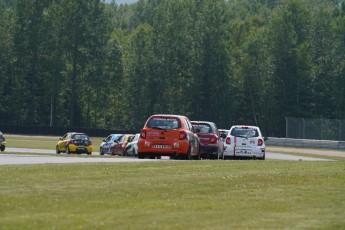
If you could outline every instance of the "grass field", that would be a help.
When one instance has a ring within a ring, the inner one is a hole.
[[[273,160],[259,161],[219,161],[215,160],[193,161],[168,161],[125,163],[50,164],[36,165],[0,165],[0,229],[208,229],[345,229],[345,159],[336,157],[337,161],[323,162],[291,161],[277,161]],[[59,137],[40,137],[7,135],[7,147],[21,147],[41,149],[54,148]],[[91,139],[97,148],[103,137]]]
[[[0,166],[0,229],[345,229],[345,161],[323,162],[289,161],[160,161],[158,162],[121,163],[58,164],[10,166],[12,165]]]

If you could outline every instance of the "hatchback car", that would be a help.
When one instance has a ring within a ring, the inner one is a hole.
[[[207,121],[191,121],[192,125],[198,136],[200,140],[200,152],[201,158],[210,159],[219,159],[220,156],[222,156],[224,149],[224,143],[221,139],[219,132],[215,123]]]
[[[6,146],[6,141],[5,137],[1,131],[0,132],[0,150],[3,151],[5,150]]]
[[[176,115],[152,115],[146,122],[140,133],[140,136],[138,142],[138,158],[143,158],[147,157],[154,158],[161,158],[161,156],[169,156],[170,158],[187,159],[200,159],[199,146],[199,139],[190,121],[186,116]]]
[[[129,139],[133,137],[135,135],[131,134],[122,134],[119,138],[112,143],[110,149],[111,155],[120,155],[124,156],[125,155],[125,151],[124,151]]]
[[[268,139],[263,137],[259,127],[255,126],[236,125],[232,126],[228,135],[225,140],[225,150],[223,156],[224,159],[229,158],[249,158],[260,159],[265,160],[265,141]]]
[[[92,143],[89,137],[89,136],[84,133],[72,132],[70,132],[65,134],[62,138],[60,138],[56,146],[56,153],[59,154],[62,152],[66,152],[67,154],[74,153],[86,153],[89,155],[93,154],[92,153]]]
[[[112,144],[119,139],[122,135],[123,134],[111,134],[105,139],[104,139],[100,145],[100,155],[109,154],[111,154],[110,149]]]
[[[131,138],[127,144],[125,149],[124,151],[124,155],[137,156],[138,154],[138,140],[140,136],[140,133],[136,134],[135,135],[135,136]]]

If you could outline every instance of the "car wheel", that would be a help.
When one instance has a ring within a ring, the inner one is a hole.
[[[143,153],[138,152],[138,158],[140,159],[144,159],[145,158],[145,154]]]
[[[127,153],[125,149],[123,149],[122,152],[122,156],[127,156]]]
[[[217,150],[215,158],[218,160],[219,160],[220,156],[220,152],[218,147]]]
[[[1,151],[4,151],[5,150],[5,146],[1,146]]]
[[[201,160],[200,146],[201,145],[198,145],[198,149],[197,154],[194,159],[197,160]]]
[[[61,152],[58,147],[57,145],[56,147],[56,154],[60,154]]]
[[[133,156],[137,157],[139,155],[137,154],[135,149],[133,149]]]
[[[191,160],[191,147],[189,146],[187,153],[187,155],[185,157],[186,160]]]
[[[100,155],[104,155],[103,149],[104,148],[100,147]]]
[[[66,149],[66,154],[70,154],[71,153],[68,145]]]
[[[262,158],[257,158],[260,160],[265,160],[265,153]]]

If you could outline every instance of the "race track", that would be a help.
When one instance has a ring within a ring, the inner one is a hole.
[[[34,149],[18,148],[7,148],[5,151],[0,153],[0,165],[19,164],[39,164],[62,163],[84,163],[107,162],[119,163],[122,162],[139,162],[156,161],[167,160],[167,158],[163,159],[141,159],[130,157],[116,157],[112,156],[104,157],[100,157],[98,153],[93,153],[91,158],[86,155],[68,155],[64,154],[56,155],[55,150]],[[266,152],[266,159],[281,160],[302,161],[330,161],[326,159],[310,157],[290,155],[288,154],[270,152]],[[22,153],[26,154],[6,154],[11,152]],[[35,153],[35,155],[31,155],[30,153]]]

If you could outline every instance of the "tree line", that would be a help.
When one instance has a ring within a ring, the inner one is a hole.
[[[285,136],[285,117],[345,119],[345,1],[333,0],[140,0],[133,4],[108,4],[101,0],[2,0],[0,6],[0,124],[80,127],[140,130],[149,115],[159,113],[183,114],[194,120],[214,121],[220,128],[229,128],[233,124],[246,124],[259,125],[269,136]]]

